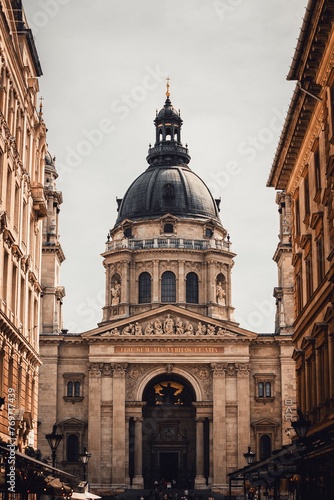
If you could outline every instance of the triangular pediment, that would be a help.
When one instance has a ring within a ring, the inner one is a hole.
[[[81,335],[85,338],[91,339],[96,338],[139,338],[169,338],[173,339],[184,338],[195,338],[239,340],[251,340],[257,337],[256,333],[241,328],[234,323],[215,319],[172,305],[167,305],[155,308],[121,320],[115,321],[84,333]]]

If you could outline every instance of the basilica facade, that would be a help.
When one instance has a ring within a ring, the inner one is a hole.
[[[182,118],[171,102],[168,84],[165,103],[155,118],[155,144],[149,148],[147,169],[132,183],[123,198],[117,200],[118,212],[116,223],[109,233],[103,256],[106,280],[105,299],[101,321],[96,328],[78,335],[49,324],[58,301],[48,301],[44,307],[45,324],[40,338],[40,350],[43,363],[40,370],[39,401],[39,447],[45,456],[50,453],[45,437],[55,423],[63,439],[57,451],[58,466],[79,476],[82,472],[79,456],[85,446],[91,455],[88,471],[91,490],[105,497],[116,490],[150,488],[156,480],[175,481],[181,487],[224,491],[227,486],[227,474],[245,464],[244,454],[250,446],[258,459],[269,457],[272,450],[290,442],[289,429],[295,410],[295,372],[289,319],[293,318],[293,305],[286,301],[284,314],[272,334],[258,334],[241,328],[234,318],[231,272],[235,258],[228,233],[219,217],[219,200],[214,199],[205,184],[189,167],[190,155],[181,140]],[[52,257],[49,252],[48,288],[52,291]]]

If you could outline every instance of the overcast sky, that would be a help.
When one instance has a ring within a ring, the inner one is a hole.
[[[278,242],[278,216],[274,190],[266,185],[283,124],[295,84],[286,80],[308,0],[22,0],[33,33],[43,70],[40,85],[50,153],[55,156],[59,176],[57,188],[62,191],[64,200],[60,214],[60,240],[67,259],[62,266],[60,284],[65,286],[64,327],[72,332],[81,332],[95,327],[101,321],[104,302],[105,278],[101,254],[104,250],[108,230],[114,226],[116,218],[116,197],[122,197],[132,181],[147,168],[146,157],[149,144],[155,142],[154,111],[164,105],[166,77],[171,77],[171,100],[183,119],[182,141],[188,145],[191,158],[190,167],[205,181],[215,198],[221,197],[221,221],[231,236],[232,250],[237,254],[232,276],[232,304],[235,308],[235,318],[242,327],[258,332],[273,332],[275,311],[273,289],[277,284],[277,267],[272,258]]]

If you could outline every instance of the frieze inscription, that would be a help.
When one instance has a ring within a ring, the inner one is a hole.
[[[162,354],[167,353],[172,353],[199,354],[206,354],[224,353],[224,347],[191,347],[193,346],[187,347],[161,346],[162,347],[148,346],[115,346],[115,353],[144,353],[158,353]]]

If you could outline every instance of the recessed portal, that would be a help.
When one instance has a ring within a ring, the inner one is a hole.
[[[159,452],[159,456],[160,474],[162,479],[163,477],[165,481],[171,483],[173,479],[178,483],[179,459],[179,452]]]
[[[151,380],[145,389],[143,399],[146,403],[143,409],[143,463],[147,469],[143,471],[145,486],[151,488],[156,480],[160,481],[163,479],[168,482],[175,480],[180,488],[190,485],[189,480],[193,483],[195,475],[196,451],[196,425],[195,420],[196,410],[193,404],[196,400],[193,388],[186,380],[179,376],[165,373]]]

